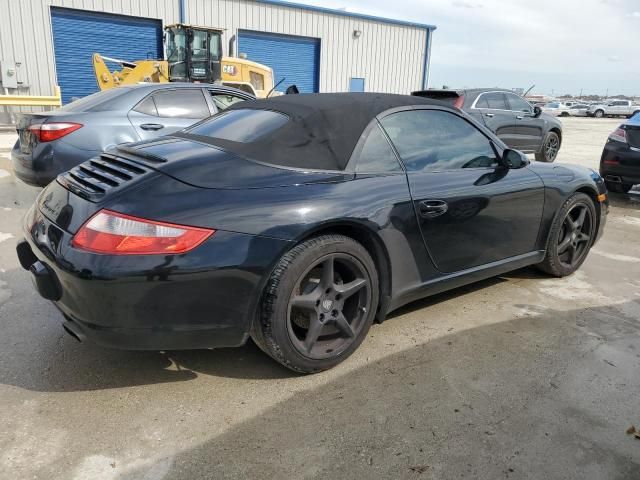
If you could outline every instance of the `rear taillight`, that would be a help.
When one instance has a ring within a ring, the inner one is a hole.
[[[615,131],[610,134],[608,138],[611,140],[618,141],[618,142],[627,143],[626,135],[626,131],[621,127],[618,127]]]
[[[37,137],[40,142],[48,142],[56,140],[65,136],[77,130],[83,126],[82,124],[66,122],[54,122],[52,123],[48,123],[30,126],[28,129]]]
[[[462,109],[462,107],[464,103],[465,97],[464,95],[461,95],[454,101],[453,106],[457,108]]]
[[[187,252],[197,247],[213,234],[215,230],[158,222],[130,216],[107,210],[101,210],[87,221],[76,234],[72,241],[72,247],[96,253],[118,255],[141,254],[178,254]]]

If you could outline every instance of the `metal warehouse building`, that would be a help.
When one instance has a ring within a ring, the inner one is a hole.
[[[1,80],[4,94],[53,95],[56,84],[60,86],[64,102],[97,91],[91,60],[92,53],[129,60],[163,57],[163,26],[179,22],[225,29],[222,48],[246,54],[248,59],[273,67],[276,81],[285,76],[287,84],[297,84],[302,92],[373,91],[404,93],[427,86],[429,74],[429,59],[434,26],[272,0],[0,0],[0,46]],[[0,123],[6,119],[9,107],[0,107]]]

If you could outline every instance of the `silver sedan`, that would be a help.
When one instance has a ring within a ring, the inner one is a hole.
[[[60,174],[93,157],[114,145],[145,140],[173,133],[214,114],[237,102],[255,98],[251,94],[231,88],[212,84],[176,83],[126,85],[96,93],[49,112],[22,114],[18,116],[16,127],[19,138],[12,151],[13,168],[16,176],[26,183],[36,186],[45,186]]]

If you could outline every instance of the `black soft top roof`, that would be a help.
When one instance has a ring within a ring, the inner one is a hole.
[[[429,104],[445,106],[444,103],[414,96],[376,93],[334,93],[332,94],[309,94],[285,95],[263,100],[248,101],[236,103],[229,109],[249,109],[270,110],[286,114],[291,120],[269,134],[250,143],[241,143],[212,138],[211,143],[218,145],[243,157],[281,166],[308,169],[335,170],[343,170],[346,166],[358,140],[366,127],[378,114],[392,108],[401,106]]]

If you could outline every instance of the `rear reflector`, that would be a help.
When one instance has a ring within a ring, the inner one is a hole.
[[[72,247],[96,253],[116,255],[177,254],[188,252],[198,246],[215,233],[215,230],[158,222],[130,216],[107,210],[101,210],[87,221],[76,234],[72,241]]]
[[[31,126],[27,128],[37,137],[40,142],[48,142],[56,140],[65,136],[77,130],[83,126],[82,124],[66,122],[54,122],[52,123],[48,123]]]

